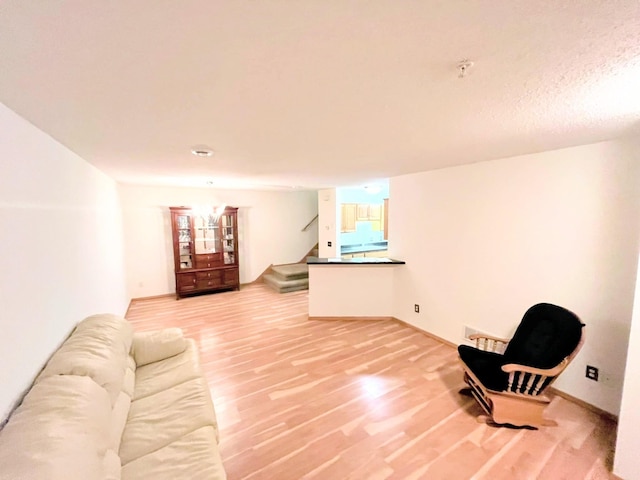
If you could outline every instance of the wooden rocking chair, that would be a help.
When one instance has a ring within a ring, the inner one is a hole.
[[[544,393],[552,383],[578,353],[584,341],[584,325],[574,313],[555,305],[542,303],[533,306],[525,314],[512,339],[508,340],[479,334],[469,336],[476,342],[476,348],[464,345],[458,347],[459,356],[464,370],[464,381],[471,387],[462,393],[471,393],[484,410],[488,416],[480,416],[477,420],[500,425],[525,426],[535,427],[557,425],[554,421],[545,419],[542,413],[551,400]]]

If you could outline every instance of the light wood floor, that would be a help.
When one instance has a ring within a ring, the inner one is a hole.
[[[308,291],[278,294],[258,283],[232,292],[176,300],[170,297],[134,301],[127,315],[139,332],[177,325],[199,343],[203,368],[209,381],[221,430],[221,451],[229,480],[252,479],[286,480],[293,479],[357,480],[362,479],[552,479],[609,479],[616,424],[560,397],[555,397],[546,414],[560,423],[558,427],[546,427],[538,431],[497,428],[477,423],[474,417],[482,412],[472,400],[457,393],[464,385],[455,349],[396,321],[308,321]]]

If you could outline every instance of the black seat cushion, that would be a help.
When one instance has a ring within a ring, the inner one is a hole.
[[[503,355],[484,351],[465,345],[458,346],[458,351],[461,359],[486,388],[497,391],[507,390],[508,380],[508,374],[503,371],[501,366],[512,363],[544,369],[553,368],[574,351],[580,342],[583,325],[575,314],[561,307],[546,303],[542,303],[533,306],[527,311]],[[548,379],[543,385],[542,390],[552,380]],[[522,381],[525,385],[529,378],[528,374]]]
[[[465,363],[478,379],[486,388],[497,391],[501,391],[506,389],[508,382],[508,374],[502,371],[501,368],[504,363],[503,355],[491,352],[483,351],[467,345],[459,345],[458,350],[461,360]]]

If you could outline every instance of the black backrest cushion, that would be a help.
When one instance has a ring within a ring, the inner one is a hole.
[[[513,363],[539,368],[546,369],[554,367],[574,351],[580,341],[583,325],[577,316],[565,308],[546,303],[540,303],[528,309],[504,353],[504,364]]]

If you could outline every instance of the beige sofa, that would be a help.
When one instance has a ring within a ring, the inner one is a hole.
[[[0,480],[139,479],[226,479],[219,453],[217,424],[208,386],[200,371],[197,349],[193,340],[185,339],[179,329],[167,329],[158,332],[135,334],[127,321],[114,315],[95,315],[79,323],[70,336],[53,355],[0,434]]]

